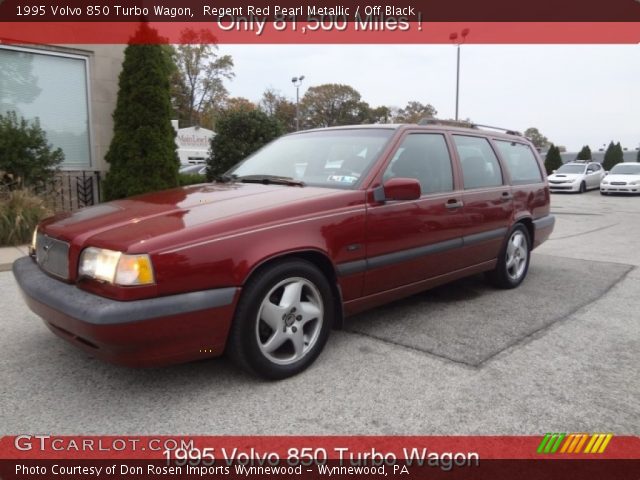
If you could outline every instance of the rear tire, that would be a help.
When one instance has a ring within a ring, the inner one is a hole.
[[[326,343],[335,315],[335,300],[329,282],[319,269],[309,262],[301,259],[292,259],[270,265],[253,276],[246,285],[238,305],[229,336],[227,351],[229,355],[239,366],[253,374],[269,379],[284,379],[305,370],[318,356]]]
[[[518,287],[523,281],[527,275],[530,261],[531,242],[527,228],[523,224],[517,223],[510,231],[505,244],[502,248],[498,258],[497,264],[494,270],[487,273],[487,276],[492,283],[499,288],[510,289]]]

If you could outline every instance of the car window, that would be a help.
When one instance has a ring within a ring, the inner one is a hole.
[[[463,172],[464,189],[483,188],[502,185],[503,181],[502,174],[498,160],[487,139],[483,138],[459,135],[453,135],[454,140],[462,168]]]
[[[443,134],[409,134],[404,140],[394,155],[384,175],[384,179],[395,178],[413,178],[419,180],[422,194],[453,191],[453,179],[450,155]]]
[[[518,184],[536,183],[542,181],[542,175],[537,161],[531,149],[528,145],[516,142],[497,140],[495,143],[499,150],[509,172],[513,183]]]

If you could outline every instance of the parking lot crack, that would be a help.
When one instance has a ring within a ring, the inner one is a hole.
[[[389,345],[399,347],[403,349],[428,355],[444,362],[467,368],[477,370],[480,364],[476,364],[453,359],[449,357],[441,355],[427,349],[424,349],[385,338],[384,338],[368,333],[346,329],[342,329],[343,332],[371,339]]]
[[[628,268],[621,276],[607,287],[599,297],[576,306],[576,307],[562,316],[554,319],[548,323],[535,330],[523,337],[519,338],[498,351],[483,359],[476,367],[480,368],[500,355],[514,348],[523,346],[542,337],[555,328],[559,327],[580,311],[603,299],[612,290],[629,276],[637,267],[630,265],[626,265]]]

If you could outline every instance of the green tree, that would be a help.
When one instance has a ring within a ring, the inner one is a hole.
[[[369,109],[367,121],[368,123],[377,124],[384,124],[392,122],[392,112],[390,107],[384,106],[380,106],[378,107]]]
[[[181,35],[181,43],[172,49],[172,59],[176,67],[171,77],[172,104],[182,126],[200,125],[210,128],[214,127],[213,112],[220,111],[228,93],[223,81],[234,78],[232,57],[228,55],[219,55],[215,36],[208,30],[195,31],[191,29],[185,29]]]
[[[614,154],[614,165],[619,163],[623,163],[624,161],[624,152],[620,142],[619,142],[615,145]]]
[[[551,145],[546,155],[545,160],[545,166],[547,174],[551,174],[555,170],[562,166],[562,160],[559,148],[552,144]]]
[[[397,110],[392,120],[397,123],[417,123],[424,118],[434,118],[438,111],[430,104],[423,104],[417,101],[409,101],[404,108]]]
[[[59,148],[54,148],[47,140],[46,133],[41,129],[38,118],[31,122],[17,115],[13,110],[4,115],[0,114],[0,177],[6,176],[5,181],[17,187],[24,186],[34,186],[51,178],[64,159],[63,151]]]
[[[576,158],[578,160],[591,160],[592,158],[592,153],[589,146],[585,145],[578,154]]]
[[[225,111],[220,116],[217,122],[217,134],[212,138],[211,143],[210,155],[207,161],[207,177],[210,181],[230,168],[269,142],[283,133],[282,126],[277,120],[258,109],[250,109],[240,108]]]
[[[614,165],[623,161],[623,153],[619,143],[615,145],[612,140],[605,151],[604,159],[602,164],[604,169],[608,171],[612,169]]]
[[[291,132],[295,131],[296,108],[295,104],[275,90],[270,88],[264,92],[259,104],[259,108],[266,113],[269,117],[274,118],[280,123],[285,132]]]
[[[308,88],[300,104],[301,125],[307,128],[325,127],[363,123],[367,119],[370,112],[369,104],[362,101],[360,93],[351,86],[339,84],[326,84]]]
[[[125,51],[123,66],[119,79],[119,89],[116,108],[114,114],[114,136],[105,157],[110,166],[104,185],[105,199],[110,200],[177,186],[179,161],[176,153],[175,132],[171,124],[171,111],[169,77],[169,69],[161,45],[149,43],[154,37],[158,38],[156,32],[143,23]]]
[[[526,129],[524,133],[525,137],[529,138],[535,147],[540,150],[543,150],[552,145],[546,136],[543,135],[538,129],[534,127],[529,127],[531,128]]]

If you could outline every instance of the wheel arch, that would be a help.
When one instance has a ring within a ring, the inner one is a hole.
[[[517,220],[514,224],[514,225],[519,223],[524,225],[526,228],[529,235],[530,245],[531,249],[533,249],[534,242],[535,230],[532,218],[530,217],[522,217]]]
[[[292,259],[302,259],[312,264],[320,270],[322,274],[326,277],[332,290],[335,300],[334,324],[333,328],[342,329],[344,319],[342,295],[338,282],[338,276],[334,265],[329,258],[324,252],[313,249],[303,249],[294,251],[282,252],[262,260],[251,269],[242,283],[244,285],[253,277],[273,264]]]

